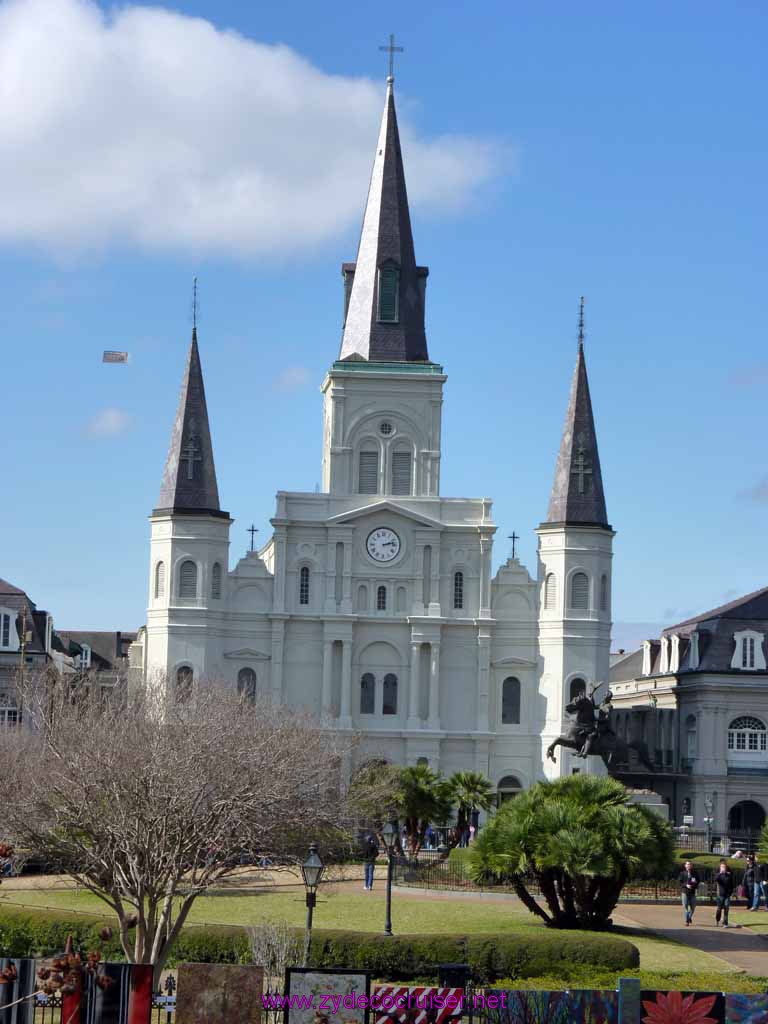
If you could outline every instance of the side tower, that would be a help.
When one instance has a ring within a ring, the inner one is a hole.
[[[393,90],[393,78],[389,79],[356,262],[343,264],[345,311],[341,351],[323,383],[324,403],[323,491],[333,494],[392,495],[437,498],[439,487],[442,386],[445,379],[441,367],[429,361],[425,330],[425,296],[428,268],[416,264]]]
[[[545,773],[551,777],[568,774],[576,767],[583,771],[596,771],[597,759],[581,760],[559,747],[556,764],[545,758],[546,746],[562,732],[566,705],[577,692],[608,681],[610,648],[612,543],[615,534],[607,520],[598,449],[584,353],[583,298],[580,310],[578,352],[547,517],[538,529],[539,649],[541,664],[541,692],[547,704],[542,739],[542,754]]]
[[[209,661],[210,635],[220,632],[227,579],[230,518],[220,507],[196,328],[193,332],[158,502],[150,517],[151,529],[150,575],[145,660],[148,681],[167,679],[171,697],[176,686],[185,687],[215,668]]]

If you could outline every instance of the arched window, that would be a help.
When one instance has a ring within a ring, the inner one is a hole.
[[[557,604],[557,576],[553,573],[547,573],[545,580],[545,584],[544,603],[545,609],[554,609]]]
[[[381,611],[386,610],[387,604],[387,594],[385,586],[382,585],[377,588],[376,603],[377,610]]]
[[[375,679],[372,673],[366,673],[362,676],[360,688],[360,714],[374,714],[375,708]]]
[[[300,605],[309,605],[310,585],[310,570],[306,565],[300,568],[299,587],[299,601]]]
[[[154,596],[156,599],[164,597],[165,585],[165,564],[163,561],[159,561],[155,566]]]
[[[188,560],[183,562],[180,568],[179,583],[179,598],[194,599],[197,595],[197,566],[195,562]]]
[[[457,570],[454,575],[453,605],[454,609],[463,609],[464,605],[464,577],[463,572]]]
[[[358,494],[377,494],[379,487],[379,453],[377,448],[359,451],[358,476]]]
[[[214,599],[221,599],[221,590],[222,574],[221,565],[217,562],[212,566],[211,589],[211,597]]]
[[[396,610],[398,613],[402,613],[406,611],[407,597],[407,593],[406,588],[401,586],[397,588],[396,597]]]
[[[429,762],[427,757],[422,756],[417,758],[416,765],[419,766],[423,766],[428,767]]]
[[[385,675],[383,683],[383,706],[382,710],[384,715],[397,715],[397,698],[398,680],[396,675],[390,673]]]
[[[606,574],[603,574],[601,578],[600,591],[600,609],[603,611],[607,611],[608,607],[608,578]]]
[[[411,492],[411,468],[412,460],[410,450],[397,450],[392,453],[392,485],[391,493],[394,495],[409,495]]]
[[[19,700],[10,693],[2,693],[0,696],[0,729],[5,728],[11,728],[20,724],[21,720],[21,712],[17,705]]]
[[[399,313],[398,306],[399,278],[399,271],[397,267],[390,265],[379,268],[378,309],[378,322],[397,322]]]
[[[507,677],[502,684],[502,724],[520,724],[520,700],[521,692],[520,681],[515,677]]]
[[[580,694],[586,694],[587,688],[587,684],[583,678],[578,677],[570,681],[569,690],[569,699],[571,702]]]
[[[582,572],[578,572],[573,575],[571,582],[571,605],[572,609],[585,610],[589,608],[589,580],[587,575]]]
[[[692,714],[687,716],[685,721],[686,731],[686,755],[688,759],[693,759],[697,757],[697,720],[695,715]]]
[[[362,584],[358,586],[357,595],[357,611],[368,611],[368,590],[366,585]]]
[[[731,722],[728,729],[728,739],[727,743],[729,754],[734,753],[765,759],[768,749],[768,732],[763,721],[753,716],[740,716]]]
[[[176,675],[175,700],[177,704],[183,704],[189,701],[191,696],[193,680],[193,669],[189,666],[182,666],[178,668]]]
[[[246,667],[239,670],[237,678],[237,685],[238,695],[246,701],[250,703],[254,703],[256,698],[257,690],[257,678],[256,673],[251,667]]]
[[[498,806],[509,800],[513,799],[521,792],[523,788],[518,778],[514,776],[510,775],[504,777],[499,781],[497,789],[497,802]]]

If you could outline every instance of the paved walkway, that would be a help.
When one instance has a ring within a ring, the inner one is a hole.
[[[622,903],[613,916],[617,924],[632,926],[655,931],[664,936],[694,948],[721,958],[740,970],[759,976],[768,975],[768,941],[746,928],[737,926],[726,929],[714,926],[714,907],[704,904],[697,907],[692,926],[687,928],[684,923],[682,907],[671,904],[634,904]],[[737,918],[744,915],[737,913]]]

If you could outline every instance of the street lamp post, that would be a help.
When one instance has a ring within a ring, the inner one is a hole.
[[[306,903],[307,911],[304,956],[304,967],[308,966],[311,935],[314,908],[316,904],[316,894],[324,869],[324,865],[318,854],[318,845],[313,842],[309,849],[309,858],[300,866],[306,891]]]
[[[713,800],[711,795],[706,795],[704,799],[705,809],[706,814],[705,821],[707,833],[707,852],[711,854],[711,833],[713,818]]]
[[[391,897],[394,855],[399,831],[399,827],[397,821],[389,821],[382,831],[382,838],[386,849],[388,862],[387,869],[386,898],[386,913],[384,934],[388,936],[392,936],[391,909]]]

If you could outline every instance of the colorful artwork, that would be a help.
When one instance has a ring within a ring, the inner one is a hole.
[[[725,1024],[725,1001],[722,993],[644,991],[641,995],[641,1024]]]
[[[292,998],[285,1008],[285,1024],[368,1024],[369,1015],[368,1004],[370,1000],[370,972],[362,971],[355,972],[344,969],[334,969],[288,968],[286,972],[285,995]]]
[[[619,996],[618,1019],[618,1024],[639,1024],[641,1007],[641,984],[639,978],[620,978],[618,989]]]
[[[485,995],[498,997],[500,1005],[498,1009],[486,1008],[489,1024],[618,1024],[618,1000],[616,991],[580,990],[551,992],[519,991],[489,992]]]
[[[728,994],[726,998],[726,1009],[725,1014],[726,1024],[768,1024],[768,995],[748,994]]]
[[[262,1008],[263,971],[261,967],[240,965],[197,963],[191,964],[181,963],[177,971],[178,988],[176,1003],[175,1024],[228,1024],[232,1021],[237,1021],[241,1024],[260,1024]],[[151,993],[151,968],[149,973]]]
[[[374,1024],[445,1024],[452,1017],[462,1016],[464,992],[462,988],[413,987],[385,984],[374,986],[372,995]]]

